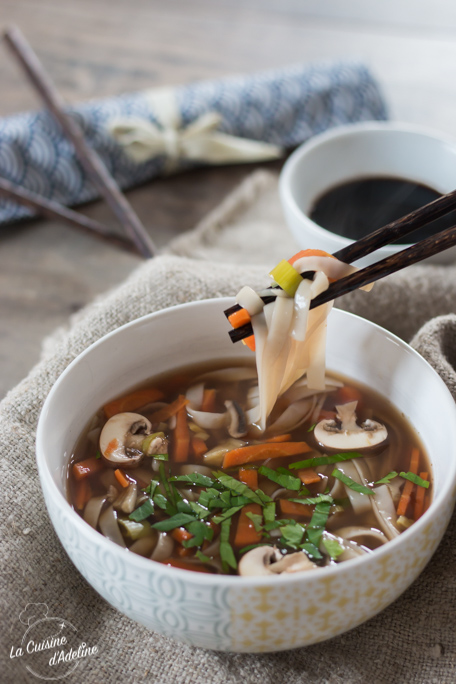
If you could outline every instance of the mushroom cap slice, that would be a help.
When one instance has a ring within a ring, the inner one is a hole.
[[[320,421],[316,426],[314,430],[314,436],[318,443],[324,447],[335,450],[359,450],[377,446],[383,443],[388,437],[388,433],[385,425],[373,420],[367,420],[359,425],[356,420],[356,410],[357,402],[355,401],[340,406],[336,406],[338,421],[333,419]]]
[[[102,455],[106,463],[112,467],[133,467],[138,465],[145,455],[140,448],[145,436],[151,432],[152,426],[149,420],[140,414],[128,412],[124,412],[115,415],[108,420],[101,431],[99,444]]]
[[[282,556],[280,552],[277,548],[266,545],[252,549],[246,553],[239,562],[238,567],[238,573],[242,576],[263,576],[273,574],[270,569],[271,564],[280,560]]]

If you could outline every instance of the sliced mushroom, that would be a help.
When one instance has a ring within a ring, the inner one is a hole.
[[[286,574],[308,570],[316,567],[304,552],[298,552],[284,556],[281,553],[276,547],[266,546],[261,546],[248,551],[239,562],[238,573],[243,576],[263,576],[275,574]]]
[[[336,406],[338,420],[322,420],[316,426],[314,431],[315,439],[324,447],[337,450],[364,449],[376,446],[384,442],[388,438],[388,433],[386,427],[377,421],[369,420],[364,421],[361,425],[358,425],[356,415],[357,400],[343,405]]]
[[[247,434],[248,428],[245,414],[238,402],[234,400],[226,400],[224,403],[229,415],[228,431],[231,437],[236,438],[241,438]]]
[[[145,437],[150,434],[152,426],[149,420],[143,416],[136,413],[124,412],[115,415],[107,421],[102,430],[100,437],[100,449],[105,461],[109,466],[117,468],[120,466],[125,467],[135,467],[140,463],[144,456],[144,454],[141,447]]]

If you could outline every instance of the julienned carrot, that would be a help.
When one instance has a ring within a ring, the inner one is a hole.
[[[187,530],[186,529],[181,527],[182,528],[176,528],[170,533],[173,539],[179,543],[182,544],[183,541],[187,541],[192,538],[193,535]]]
[[[111,418],[112,416],[122,412],[128,412],[133,411],[151,402],[157,401],[163,398],[164,394],[162,391],[154,388],[145,389],[137,390],[121,398],[116,399],[108,403],[104,407],[104,411],[107,418]]]
[[[206,412],[215,412],[216,394],[216,389],[204,389],[202,402],[201,407],[201,411]]]
[[[73,465],[73,475],[76,480],[81,480],[92,475],[93,474],[100,471],[104,466],[102,459],[98,459],[95,457],[90,457]]]
[[[241,548],[248,545],[260,543],[262,537],[261,532],[256,532],[253,521],[246,515],[248,512],[257,515],[261,516],[262,510],[260,505],[255,503],[251,504],[248,504],[240,510],[234,541],[234,547]]]
[[[193,437],[191,441],[191,446],[193,454],[196,458],[200,458],[208,451],[206,443],[201,438]]]
[[[254,335],[251,335],[246,338],[242,339],[242,343],[247,346],[250,350],[255,352],[256,350],[256,344]]]
[[[302,483],[306,485],[312,484],[320,482],[321,478],[317,472],[311,468],[299,469],[296,474],[300,478]]]
[[[258,488],[258,471],[253,469],[240,468],[238,473],[240,481],[249,486],[252,490],[256,491]]]
[[[269,438],[265,440],[268,443],[278,443],[291,441],[291,434],[281,434]]]
[[[333,255],[323,250],[317,249],[305,249],[307,250],[302,250],[289,259],[288,258],[288,262],[292,265],[299,259],[304,257],[317,256],[321,256],[334,258]]]
[[[90,484],[88,479],[84,478],[76,483],[76,486],[74,500],[75,506],[79,511],[83,510],[86,504],[92,495]]]
[[[171,403],[155,412],[150,416],[149,415],[149,420],[153,423],[165,422],[166,421],[189,403],[189,399],[186,399],[185,395],[179,395],[177,399]]]
[[[229,321],[233,328],[238,328],[252,321],[250,315],[245,308],[241,308],[234,312],[228,317],[228,321]]]
[[[311,518],[313,513],[313,507],[307,504],[301,504],[284,499],[279,499],[279,503],[281,514],[286,515],[292,515],[296,516],[301,517]]]
[[[268,458],[277,458],[290,456],[305,453],[311,450],[308,444],[304,442],[284,442],[282,443],[266,443],[241,447],[232,450],[226,453],[223,462],[223,468],[228,468]]]
[[[162,561],[162,563],[169,566],[193,571],[198,572],[210,573],[211,571],[208,567],[202,564],[194,563],[179,559],[169,558],[169,559]]]
[[[178,411],[176,415],[176,426],[174,430],[173,449],[174,461],[178,463],[186,462],[189,454],[190,440],[190,432],[187,421],[187,414],[185,406],[184,404]]]
[[[397,509],[397,516],[405,516],[410,502],[412,493],[416,487],[414,483],[408,480],[405,483]],[[409,472],[414,474],[418,473],[420,451],[415,447],[412,448]]]
[[[416,493],[414,511],[414,521],[418,520],[424,512],[424,505],[426,492],[426,488],[419,486]],[[427,481],[429,476],[427,472],[420,472],[419,476],[423,479]]]
[[[129,486],[130,482],[130,481],[120,469],[116,469],[115,471],[114,469],[114,474],[117,480],[121,486],[125,488]]]

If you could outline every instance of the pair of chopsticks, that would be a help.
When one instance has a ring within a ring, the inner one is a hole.
[[[0,195],[13,200],[46,216],[62,220],[66,223],[98,238],[109,242],[115,246],[137,253],[147,259],[155,255],[156,249],[139,218],[95,151],[86,143],[82,130],[76,121],[65,112],[65,104],[37,57],[23,35],[17,27],[11,27],[5,31],[3,36],[6,43],[24,69],[26,74],[47,108],[60,125],[64,133],[74,146],[75,153],[88,176],[111,209],[128,236],[119,235],[111,231],[100,223],[67,208],[54,201],[48,200],[0,177]]]
[[[330,284],[328,289],[312,300],[310,305],[312,309],[409,266],[456,245],[456,225],[422,240],[411,246]],[[374,252],[378,249],[399,239],[456,209],[456,189],[422,207],[334,253],[333,256],[346,263],[351,263]],[[228,332],[232,341],[236,342],[246,338],[253,334],[252,325],[249,323]],[[235,305],[224,312],[227,317],[242,307]],[[262,301],[268,303],[274,300],[274,296],[265,296]],[[313,278],[312,271],[300,274],[304,277]]]

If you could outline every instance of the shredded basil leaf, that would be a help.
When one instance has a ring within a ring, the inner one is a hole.
[[[229,542],[231,522],[231,519],[226,519],[221,523],[220,544],[220,556],[221,558],[223,571],[227,574],[229,566],[235,570],[237,569],[237,562],[231,545]]]
[[[258,470],[259,474],[262,475],[271,481],[287,489],[297,491],[301,488],[301,481],[299,478],[292,475],[288,473],[283,473],[283,468],[281,472],[272,469],[265,466],[260,466]]]
[[[102,455],[100,451],[98,450],[96,453],[95,458],[97,459],[101,459]]]
[[[332,476],[335,477],[352,490],[362,494],[371,496],[376,494],[371,488],[356,482],[342,472],[336,468],[332,471]]]
[[[275,520],[276,510],[276,506],[275,502],[271,501],[271,502],[267,503],[264,508],[263,511],[264,521],[265,523],[272,522]]]
[[[307,432],[311,432],[315,429],[316,425],[316,423],[312,424],[308,429]]]
[[[187,548],[198,547],[202,545],[205,540],[211,541],[213,537],[213,530],[210,526],[205,523],[201,521],[194,520],[194,521],[189,523],[185,528],[194,536],[190,539],[182,541],[182,547]]]
[[[261,499],[256,492],[252,491],[249,486],[222,472],[218,472],[216,475],[217,480],[226,488],[234,492],[239,495],[243,496],[247,498],[251,501],[258,504],[263,505]]]
[[[152,527],[160,531],[166,532],[185,525],[191,522],[195,521],[194,516],[186,513],[178,513],[167,519],[153,524]]]
[[[257,533],[262,531],[262,527],[263,518],[260,514],[255,514],[249,511],[248,510],[245,514],[252,522],[254,526],[254,528]]]
[[[322,502],[326,502],[331,504],[335,503],[333,499],[330,495],[326,494],[321,494],[315,497],[309,497],[302,499],[292,498],[287,500],[297,503],[307,505],[314,505]]]
[[[211,558],[208,556],[204,554],[199,550],[197,550],[195,554],[195,558],[196,556],[201,562],[206,563],[211,561]]]
[[[243,508],[243,506],[235,506],[237,507],[230,508],[222,513],[223,514],[219,515],[213,517],[213,521],[217,524],[219,524],[229,519],[235,514]]]
[[[344,550],[340,543],[335,539],[324,536],[322,542],[329,555],[331,559],[336,560],[344,551]]]
[[[149,498],[141,505],[129,515],[129,519],[137,522],[141,522],[150,516],[154,514],[154,505],[153,501]]]
[[[285,545],[297,549],[301,543],[305,532],[305,528],[297,522],[295,525],[285,524],[281,529],[281,535],[280,542]]]
[[[204,519],[208,517],[211,513],[211,511],[206,508],[207,507],[202,506],[197,502],[195,502],[189,501],[188,504],[192,510],[198,517],[198,519]]]
[[[362,457],[361,452],[345,452],[327,456],[316,457],[293,463],[288,466],[289,469],[296,469],[313,467],[341,462]]]
[[[395,471],[391,471],[391,472],[387,474],[387,475],[375,482],[375,484],[388,484],[392,479],[398,475],[399,474]]]
[[[323,531],[330,511],[331,503],[325,501],[317,504],[307,528],[306,535],[309,542],[313,544],[318,549]]]
[[[167,511],[166,510],[168,506],[168,502],[166,498],[163,494],[159,493],[153,496],[153,500],[154,504],[163,510]]]
[[[322,558],[322,555],[319,550],[314,544],[308,542],[299,545],[299,548],[305,552],[311,559],[318,559],[318,560]]]
[[[198,473],[185,474],[187,475],[174,476],[169,478],[171,482],[179,482],[190,483],[196,486],[207,487],[213,488],[215,484],[213,479],[205,475]]]
[[[403,471],[399,473],[400,477],[404,477],[403,478],[408,480],[417,485],[423,487],[427,489],[429,487],[430,483],[417,475],[413,473],[409,472],[403,472]]]
[[[159,482],[155,480],[151,480],[151,481],[147,487],[143,488],[143,490],[142,491],[146,493],[151,499],[152,497],[153,499],[157,486],[158,488]]]

